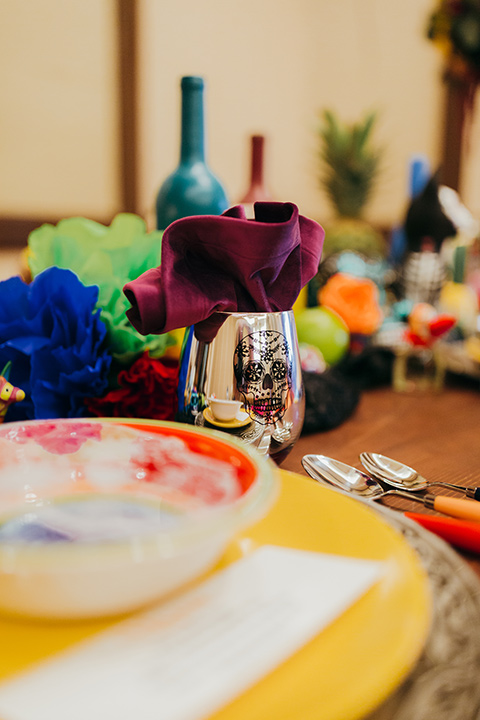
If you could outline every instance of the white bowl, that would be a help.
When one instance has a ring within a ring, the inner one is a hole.
[[[0,427],[0,609],[6,613],[47,619],[74,619],[100,617],[129,612],[154,601],[190,581],[212,566],[221,556],[230,539],[237,531],[260,518],[274,501],[276,485],[273,464],[249,447],[223,433],[172,423],[103,419],[98,420],[63,420],[8,423]]]

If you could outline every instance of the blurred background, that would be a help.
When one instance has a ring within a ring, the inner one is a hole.
[[[232,206],[244,194],[249,182],[250,134],[265,134],[265,181],[275,200],[296,202],[302,213],[325,223],[333,211],[319,183],[320,172],[318,127],[321,114],[327,108],[349,123],[371,111],[378,113],[374,137],[383,150],[381,173],[368,209],[368,220],[385,229],[402,221],[408,201],[408,164],[413,154],[425,154],[434,169],[443,162],[446,142],[455,144],[458,127],[445,125],[449,110],[443,53],[427,38],[428,20],[436,5],[432,0],[209,0],[56,0],[0,0],[0,248],[25,245],[29,230],[48,220],[54,222],[63,217],[80,215],[108,223],[119,210],[137,211],[152,227],[155,196],[160,184],[178,163],[180,130],[180,77],[187,74],[204,76],[208,163],[223,183]],[[473,113],[458,186],[463,201],[474,215],[480,216],[480,122]]]

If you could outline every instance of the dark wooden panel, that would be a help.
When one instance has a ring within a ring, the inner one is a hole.
[[[462,163],[464,152],[468,149],[469,135],[474,107],[474,102],[477,85],[477,80],[464,71],[459,71],[452,66],[445,70],[443,81],[444,85],[443,129],[442,144],[442,157],[440,171],[440,179],[441,183],[461,192],[462,174],[463,168]]]
[[[0,217],[0,248],[15,247],[26,247],[29,233],[42,224],[46,222],[56,223],[61,218],[32,218]]]
[[[45,223],[56,224],[63,216],[44,218],[0,217],[0,250],[3,248],[21,248],[27,245],[28,237],[31,232]],[[105,225],[109,225],[113,217],[107,218],[90,218]]]
[[[136,0],[117,0],[118,36],[118,48],[119,118],[120,158],[121,202],[123,211],[138,212],[138,177],[137,128],[137,85],[138,69],[137,46],[138,9]]]

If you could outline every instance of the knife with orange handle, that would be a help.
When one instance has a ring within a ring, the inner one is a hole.
[[[480,553],[480,523],[474,521],[442,517],[420,513],[404,512],[405,516],[413,520],[426,529],[434,533],[456,547],[468,551]]]
[[[480,504],[475,501],[455,498],[446,496],[427,494],[421,497],[410,496],[410,498],[421,502],[427,507],[436,511],[450,516],[467,520],[476,521],[480,522]],[[406,494],[402,493],[403,497]]]

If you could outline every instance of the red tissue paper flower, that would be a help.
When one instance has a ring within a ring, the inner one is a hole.
[[[89,398],[85,400],[88,410],[93,414],[100,417],[108,417],[143,418],[161,420],[174,420],[177,402],[177,388],[179,367],[177,361],[173,360],[151,358],[147,351],[132,364],[129,369],[123,370],[118,375],[119,388],[111,391],[102,398]]]

